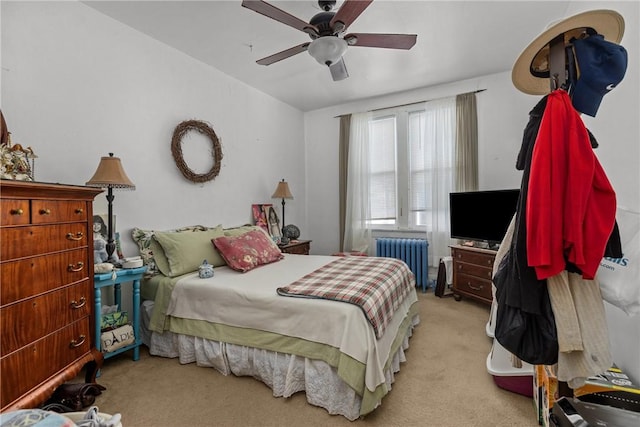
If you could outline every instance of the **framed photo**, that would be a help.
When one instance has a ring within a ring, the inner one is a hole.
[[[269,230],[269,234],[273,237],[276,242],[279,242],[282,236],[280,223],[279,218],[275,209],[272,205],[268,205],[270,206],[266,207],[265,214],[267,219]]]
[[[116,232],[115,235],[115,240],[116,248],[115,250],[119,260],[124,258],[122,250],[121,241],[119,232]]]
[[[270,234],[266,215],[266,211],[265,207],[273,206],[270,204],[252,204],[252,211],[254,222],[254,224],[262,228],[266,233]]]
[[[108,214],[93,214],[93,240],[102,239],[108,242]],[[116,229],[115,224],[115,215],[113,221],[113,226],[114,230]]]
[[[252,204],[252,211],[255,225],[259,226],[267,232],[273,239],[276,243],[279,242],[282,236],[279,218],[273,204]]]

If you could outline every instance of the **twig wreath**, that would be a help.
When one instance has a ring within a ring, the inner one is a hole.
[[[187,179],[196,183],[200,183],[212,180],[219,174],[220,170],[221,160],[223,156],[220,142],[213,129],[205,122],[197,120],[188,120],[182,122],[175,128],[171,144],[171,150],[176,164],[178,168]],[[194,130],[210,139],[212,143],[212,154],[214,163],[211,169],[207,173],[197,174],[190,169],[184,160],[182,152],[182,139],[188,132]]]

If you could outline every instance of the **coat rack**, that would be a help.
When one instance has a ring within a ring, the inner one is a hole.
[[[564,86],[567,79],[567,62],[566,55],[565,34],[564,33],[555,37],[549,44],[549,68],[550,90],[553,91]],[[569,387],[567,382],[563,381],[558,381],[558,393],[559,397],[574,397],[573,389]]]
[[[549,69],[550,87],[551,91],[555,90],[564,86],[566,82],[567,78],[565,35],[564,33],[555,37],[549,44]]]

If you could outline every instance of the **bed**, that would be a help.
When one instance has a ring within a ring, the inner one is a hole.
[[[213,368],[225,375],[252,376],[268,385],[276,397],[287,397],[304,390],[308,402],[351,420],[366,416],[377,408],[390,390],[405,355],[413,329],[419,322],[414,278],[407,265],[396,259],[365,257],[342,257],[272,253],[275,259],[240,272],[226,250],[220,252],[220,241],[240,240],[259,231],[254,227],[223,229],[219,225],[214,233],[211,229],[171,230],[170,238],[177,238],[177,231],[193,231],[180,239],[191,242],[186,245],[158,245],[163,236],[148,230],[144,233],[149,251],[144,252],[140,229],[134,229],[134,236],[152,272],[143,280],[141,288],[143,342],[149,347],[151,355],[178,359],[183,364],[191,363]],[[375,297],[361,300],[381,299],[374,309],[371,304],[358,305],[352,296],[345,297],[344,287],[355,286],[358,281],[367,283],[363,288],[375,289]],[[208,255],[215,265],[213,278],[200,278],[193,264],[198,258],[202,263],[203,250],[217,251]],[[322,289],[339,286],[343,301],[334,300],[328,293],[311,295],[306,291],[319,289],[318,279],[337,283],[322,283]],[[184,257],[193,251],[191,264],[170,273],[172,255]],[[164,251],[164,268],[152,270]],[[380,298],[378,289],[387,289],[386,294],[394,293],[393,298]],[[207,245],[204,231],[217,236],[208,240],[216,243]],[[376,269],[380,270],[376,277],[365,277]],[[195,246],[192,241],[196,236],[202,242]]]

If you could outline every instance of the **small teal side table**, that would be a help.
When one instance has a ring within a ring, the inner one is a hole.
[[[116,304],[121,308],[121,283],[132,282],[133,286],[133,316],[132,325],[136,342],[111,352],[103,353],[104,359],[109,358],[126,351],[133,349],[133,361],[139,360],[139,347],[142,343],[140,331],[140,281],[146,270],[146,266],[130,269],[119,269],[115,270],[117,278],[113,279],[113,272],[98,274],[94,275],[94,301],[96,317],[95,322],[95,347],[101,352],[101,306],[102,288],[110,286],[114,286],[114,299]]]

